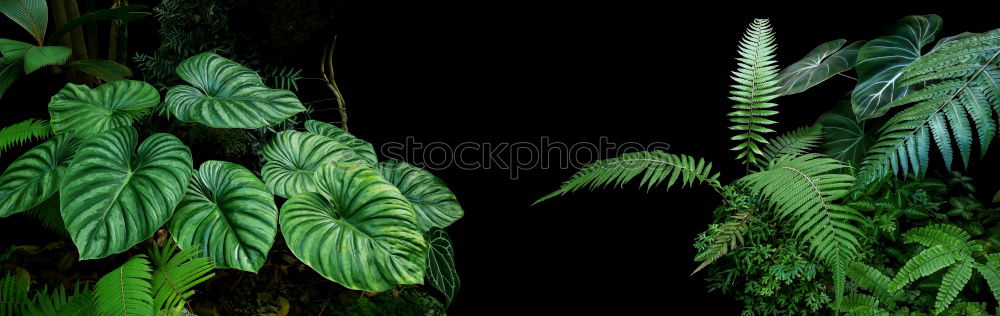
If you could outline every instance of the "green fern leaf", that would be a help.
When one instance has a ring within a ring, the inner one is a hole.
[[[82,286],[78,283],[73,292],[72,296],[67,295],[66,290],[61,286],[55,288],[50,292],[46,289],[36,293],[34,298],[34,302],[27,311],[26,315],[35,316],[78,316],[93,315],[95,312],[95,304],[92,292],[89,287]]]
[[[940,313],[948,307],[966,285],[971,277],[973,269],[973,260],[963,260],[951,267],[948,272],[944,275],[941,286],[939,288],[935,303],[935,312]]]
[[[847,206],[832,203],[846,194],[855,181],[853,176],[833,172],[846,167],[838,161],[816,154],[808,154],[799,157],[785,156],[773,161],[766,170],[745,176],[737,181],[761,193],[777,211],[779,217],[791,220],[797,238],[804,241],[809,241],[811,250],[830,267],[834,274],[835,306],[843,296],[844,284],[846,277],[846,266],[859,252],[858,236],[862,234],[854,224],[862,219],[858,212]]]
[[[640,186],[644,185],[649,189],[667,180],[666,189],[672,188],[680,179],[681,186],[685,187],[697,183],[707,183],[717,190],[720,186],[718,179],[720,173],[712,173],[712,164],[702,159],[698,159],[685,155],[676,155],[660,151],[638,152],[624,154],[620,157],[595,162],[586,166],[575,174],[556,191],[539,199],[534,204],[586,187],[591,190],[612,184],[620,186],[642,174]]]
[[[847,313],[847,315],[881,315],[879,307],[880,301],[874,297],[862,294],[852,294],[843,298],[843,300],[838,309],[839,311]]]
[[[150,258],[155,268],[151,281],[154,306],[154,310],[172,310],[184,305],[187,298],[194,294],[193,287],[215,276],[209,273],[214,268],[210,258],[206,257],[197,257],[200,247],[193,247],[176,252],[177,248],[172,241],[168,241],[162,248],[154,247],[150,250]]]
[[[30,281],[19,275],[9,274],[0,281],[0,316],[20,315],[25,311],[30,301],[28,297],[28,289]]]
[[[880,271],[861,262],[853,262],[847,265],[846,274],[856,283],[858,287],[871,291],[879,300],[886,303],[890,303],[902,299],[902,293],[890,291],[888,287],[891,279]]]
[[[780,95],[776,92],[781,88],[778,76],[779,69],[773,56],[776,50],[773,34],[768,19],[755,19],[748,29],[739,46],[738,69],[732,72],[732,79],[737,83],[732,86],[730,100],[737,102],[733,107],[734,111],[729,113],[730,121],[735,124],[729,128],[739,133],[730,139],[740,142],[730,150],[740,152],[736,159],[742,159],[747,164],[756,164],[759,157],[764,155],[760,146],[769,142],[761,135],[775,131],[766,126],[777,123],[767,118],[779,113],[773,109],[777,104],[770,102]]]
[[[721,229],[722,231],[720,235],[716,237],[713,244],[708,247],[704,253],[700,254],[696,260],[701,259],[701,264],[690,274],[692,275],[698,272],[717,260],[733,249],[743,244],[744,240],[743,236],[745,235],[748,229],[747,223],[754,217],[747,213],[739,213],[730,217],[734,219],[722,224]]]
[[[48,122],[44,120],[28,119],[27,120],[8,126],[0,130],[0,153],[2,153],[12,146],[18,146],[30,141],[42,140],[51,136],[52,130]]]
[[[974,263],[974,265],[979,272],[986,280],[995,299],[1000,303],[1000,253],[986,255],[986,264]]]
[[[96,285],[94,292],[97,316],[129,316],[133,315],[140,316],[154,315],[152,291],[150,281],[152,277],[149,262],[143,254],[128,259],[123,265],[102,277]]]
[[[796,156],[801,155],[815,148],[822,140],[823,126],[819,125],[802,127],[784,134],[776,137],[768,142],[762,149],[762,156],[758,163],[765,163],[776,158],[787,155]]]
[[[960,253],[960,250],[950,249],[946,246],[938,245],[926,249],[908,261],[899,271],[890,284],[890,290],[894,291],[898,291],[911,282],[931,274],[947,267],[953,264],[963,257]]]

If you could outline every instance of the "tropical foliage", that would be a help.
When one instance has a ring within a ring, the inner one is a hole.
[[[695,239],[697,273],[705,271],[710,290],[719,290],[744,303],[744,315],[838,312],[854,315],[988,314],[986,308],[1000,302],[1000,228],[995,210],[977,199],[970,178],[951,170],[960,158],[962,168],[974,164],[974,148],[983,158],[996,134],[1000,107],[1000,29],[982,33],[963,33],[937,40],[943,21],[936,15],[908,16],[895,23],[883,36],[867,41],[832,40],[819,45],[802,59],[782,69],[775,61],[775,38],[767,20],[754,19],[739,44],[730,100],[737,102],[729,116],[738,143],[736,161],[746,165],[746,174],[726,184],[709,162],[686,155],[662,152],[633,153],[589,164],[543,200],[577,190],[624,184],[642,175],[639,186],[672,188],[678,179],[683,186],[706,184],[723,197],[712,225]],[[857,80],[848,100],[828,102],[832,109],[811,126],[801,127],[772,138],[777,97],[801,93],[838,75]],[[944,164],[933,165],[931,156],[939,156]],[[853,69],[857,76],[845,75]]]

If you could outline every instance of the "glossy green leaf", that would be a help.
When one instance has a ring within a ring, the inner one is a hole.
[[[373,164],[378,161],[375,151],[372,144],[358,138],[340,128],[328,123],[314,120],[307,120],[304,125],[309,132],[330,138],[353,149],[354,153],[358,155],[368,163]]]
[[[278,211],[273,196],[253,173],[240,165],[221,161],[206,161],[201,166],[192,179],[186,194],[177,209],[170,224],[170,232],[180,248],[185,249],[198,246],[202,253],[213,259],[216,268],[233,268],[256,273],[264,262],[276,236]]]
[[[781,88],[776,92],[780,95],[788,95],[802,92],[840,73],[853,68],[857,59],[859,49],[864,45],[866,41],[858,41],[842,48],[846,40],[839,39],[824,43],[815,48],[799,61],[782,70],[778,75]]]
[[[429,284],[442,293],[446,299],[446,305],[450,305],[459,290],[461,283],[455,265],[454,259],[455,255],[451,240],[447,233],[443,229],[435,228],[428,232],[426,239],[428,244],[428,259],[426,276]]]
[[[0,0],[0,13],[2,13],[26,30],[35,38],[39,45],[42,44],[46,32],[48,21],[48,8],[45,0]]]
[[[19,41],[2,38],[0,38],[0,54],[2,54],[6,62],[12,62],[18,60],[23,60],[24,57],[28,50],[35,46],[34,44]]]
[[[836,105],[832,111],[822,114],[816,122],[823,126],[823,140],[821,148],[823,154],[846,163],[853,163],[856,167],[865,157],[867,148],[875,142],[875,131],[866,129],[866,122],[858,119],[853,111],[849,101],[845,100]]]
[[[181,121],[201,123],[211,127],[222,128],[258,128],[278,123],[306,109],[290,90],[272,89],[265,86],[258,74],[248,68],[213,53],[203,53],[182,61],[176,71],[180,78],[191,84],[176,86],[169,90],[164,101],[165,107]]]
[[[27,210],[40,204],[52,196],[59,188],[64,175],[78,143],[75,139],[63,136],[57,136],[33,148],[12,162],[0,177],[0,217],[4,217]]]
[[[341,161],[346,162],[361,161],[359,156],[350,148],[326,137],[314,134],[294,131],[283,131],[274,136],[263,148],[263,156],[266,162],[261,171],[263,179],[268,189],[276,195],[289,198],[300,192],[317,192],[315,181],[313,174],[317,168],[334,161]]]
[[[456,197],[443,181],[426,170],[416,167],[407,163],[394,160],[389,160],[379,163],[378,168],[384,179],[395,185],[410,202],[415,211],[418,224],[422,231],[427,231],[433,227],[447,227],[463,216],[464,212],[458,202]]]
[[[858,82],[852,94],[852,102],[854,111],[861,120],[882,116],[888,111],[887,104],[909,93],[909,87],[903,86],[897,86],[897,80],[902,74],[903,69],[920,58],[922,47],[932,42],[941,28],[942,20],[938,15],[926,15],[924,16],[909,16],[896,22],[885,35],[869,42],[862,47],[858,53],[856,69],[858,74]]]
[[[25,73],[30,73],[45,66],[54,65],[60,65],[65,63],[69,58],[72,52],[69,47],[59,46],[35,46],[29,49],[28,49],[23,58]]]
[[[105,20],[117,20],[127,22],[131,22],[142,18],[150,14],[147,12],[135,12],[147,8],[143,5],[127,5],[114,8],[97,10],[87,13],[67,22],[47,37],[49,41],[56,39],[80,25],[90,22]]]
[[[127,67],[121,64],[109,60],[97,59],[87,59],[85,60],[78,60],[71,62],[66,65],[68,67],[73,68],[94,76],[102,80],[107,81],[123,80],[127,77],[132,76],[132,71]]]
[[[68,84],[54,96],[49,104],[49,111],[54,132],[58,134],[73,133],[85,137],[123,126],[131,126],[134,119],[144,116],[160,101],[159,94],[155,88],[144,82],[132,80],[120,80],[107,83],[93,89],[83,85]]]
[[[281,208],[280,221],[284,238],[289,248],[298,258],[325,277],[349,288],[375,292],[387,290],[398,284],[422,284],[426,267],[427,245],[417,226],[413,211],[409,203],[396,188],[382,178],[376,171],[362,163],[331,163],[319,170],[316,175],[320,193],[307,192],[299,194],[288,200]]]
[[[191,151],[173,135],[160,133],[151,135],[136,149],[138,134],[134,128],[126,126],[101,133],[83,141],[70,165],[61,188],[61,211],[66,227],[79,251],[81,260],[100,258],[124,251],[154,234],[157,229],[167,222],[184,195],[193,171]]]

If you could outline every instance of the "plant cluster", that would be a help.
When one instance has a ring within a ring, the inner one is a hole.
[[[936,178],[931,160],[942,159],[943,169],[950,170],[957,159],[967,168],[977,148],[982,157],[996,136],[1000,102],[1000,29],[982,33],[964,33],[936,40],[943,21],[935,15],[905,17],[894,24],[884,36],[868,41],[833,40],[819,45],[799,61],[783,68],[776,63],[775,35],[766,19],[753,20],[740,43],[730,99],[735,102],[729,115],[736,160],[746,166],[746,174],[724,185],[710,162],[689,156],[658,151],[632,153],[588,165],[541,201],[583,188],[593,189],[611,184],[621,184],[641,176],[641,187],[706,184],[722,196],[722,205],[716,210],[714,223],[695,239],[697,273],[706,269],[710,289],[732,295],[744,303],[744,315],[774,315],[834,312],[863,315],[987,314],[987,307],[1000,299],[1000,253],[996,210],[975,199],[970,178],[949,171]],[[772,136],[780,97],[801,92],[838,75],[858,80],[848,99],[839,102],[815,124]],[[856,78],[843,73],[854,69]]]

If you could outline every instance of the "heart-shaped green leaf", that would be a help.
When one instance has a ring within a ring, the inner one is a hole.
[[[423,282],[426,265],[426,244],[419,230],[410,204],[394,186],[384,180],[376,171],[361,163],[346,164],[333,162],[318,171],[316,175],[320,193],[307,192],[299,194],[287,201],[281,208],[280,221],[284,238],[289,248],[298,258],[325,277],[349,288],[375,292],[387,290],[398,284],[419,284]]]
[[[843,100],[832,111],[822,114],[816,122],[823,126],[823,141],[821,147],[822,153],[828,156],[853,165],[858,166],[865,157],[867,148],[876,141],[876,131],[866,129],[866,122],[858,119],[852,109],[849,100]]]
[[[259,76],[248,68],[213,53],[203,53],[182,61],[176,71],[180,78],[193,86],[182,85],[171,88],[164,99],[165,107],[181,121],[196,122],[218,128],[258,128],[278,123],[306,109],[290,90],[274,89],[266,87]]]
[[[799,61],[782,70],[778,76],[781,88],[776,93],[780,95],[788,95],[802,92],[838,74],[854,67],[859,50],[866,41],[858,41],[840,49],[847,40],[839,39],[820,44]]]
[[[68,84],[53,97],[49,104],[49,109],[53,131],[58,134],[71,133],[86,137],[112,129],[124,126],[131,126],[134,119],[139,118],[148,113],[152,107],[157,105],[160,101],[159,94],[155,88],[145,82],[132,80],[120,80],[107,83],[93,89],[84,85]]]
[[[304,125],[309,132],[330,138],[354,150],[355,154],[359,155],[363,159],[370,164],[377,163],[377,157],[372,144],[358,138],[338,127],[324,122],[313,120],[307,120]]]
[[[428,259],[426,276],[431,286],[440,291],[446,297],[446,305],[450,305],[460,288],[460,280],[455,267],[454,259],[455,255],[450,238],[444,230],[439,228],[433,228],[428,233],[426,238],[428,245]]]
[[[909,16],[898,21],[892,26],[887,34],[865,44],[858,53],[856,69],[858,74],[858,82],[852,94],[853,110],[861,120],[882,116],[889,110],[884,106],[907,94],[909,90],[908,87],[897,87],[896,83],[905,67],[920,58],[922,47],[933,41],[936,35],[941,28],[942,20],[938,15],[927,15],[925,16]]]
[[[83,141],[69,167],[61,188],[61,211],[66,227],[79,251],[81,260],[99,258],[124,251],[154,234],[171,216],[184,194],[193,172],[191,151],[178,139],[170,134],[155,134],[150,136],[136,149],[138,138],[137,131],[129,125],[104,132]]]
[[[264,262],[276,236],[278,211],[272,194],[268,192],[263,183],[250,171],[240,165],[221,161],[205,161],[194,176],[185,195],[171,221],[170,228],[173,237],[182,249],[198,246],[202,252],[212,259],[217,268],[233,268],[253,272],[257,272]]]
[[[33,148],[12,162],[0,178],[0,217],[4,217],[27,210],[40,204],[57,192],[60,186],[63,176],[76,149],[78,143],[74,138],[63,136],[57,136]]]
[[[311,133],[305,133],[294,131],[283,131],[274,136],[263,148],[263,156],[266,162],[261,171],[263,179],[269,190],[279,196],[290,198],[300,192],[318,192],[315,182],[314,172],[317,168],[334,161],[353,162],[361,159],[352,149],[329,138]]]
[[[378,168],[384,178],[398,188],[411,204],[415,212],[419,227],[423,231],[427,231],[433,227],[447,227],[463,216],[464,212],[458,202],[456,197],[443,181],[426,170],[416,167],[407,163],[394,160],[388,160],[379,164]]]

